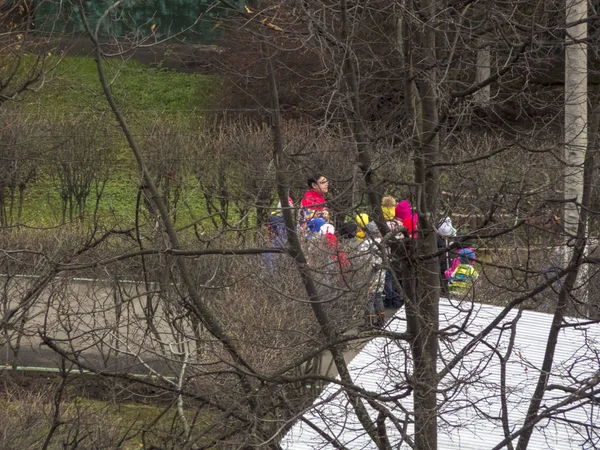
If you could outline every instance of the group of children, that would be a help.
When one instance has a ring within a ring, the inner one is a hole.
[[[371,267],[366,307],[364,328],[381,327],[385,324],[385,307],[401,308],[404,303],[401,293],[401,276],[389,269],[389,264],[384,264],[389,256],[389,247],[383,248],[381,244],[381,235],[375,223],[371,221],[367,214],[357,214],[354,220],[345,223],[339,234],[344,237],[357,240],[359,244],[357,249],[360,258]],[[332,251],[332,257],[343,266],[347,264],[345,253],[340,251],[334,227],[330,223],[330,216],[325,197],[328,192],[328,180],[322,175],[308,177],[308,189],[301,201],[298,215],[297,232],[303,242],[317,241],[326,243],[328,249]],[[440,258],[440,273],[442,292],[462,297],[468,293],[478,275],[474,267],[476,253],[470,248],[451,250],[453,246],[451,240],[457,235],[448,216],[437,227],[438,247],[444,252]],[[418,239],[418,214],[414,213],[408,200],[397,202],[392,196],[385,196],[382,201],[382,212],[388,228],[393,234],[392,239]],[[287,247],[287,229],[283,221],[281,204],[269,217],[267,225],[273,237],[273,247],[283,248]],[[288,202],[293,208],[293,200],[288,197]],[[271,260],[268,256],[267,262],[271,265]]]
[[[357,239],[364,239],[364,250],[378,248],[371,260],[373,267],[373,279],[369,291],[365,316],[365,321],[361,328],[380,327],[385,323],[384,308],[389,307],[396,309],[402,307],[404,303],[400,293],[401,275],[390,270],[377,269],[381,263],[380,234],[375,224],[371,222],[366,214],[362,213],[356,216],[355,221],[358,226]],[[467,296],[479,274],[474,267],[475,261],[475,252],[470,248],[461,248],[457,251],[452,249],[452,238],[456,237],[456,232],[449,217],[445,217],[437,228],[438,240],[438,248],[444,252],[440,260],[440,280],[443,293],[461,297]],[[389,230],[396,233],[392,236],[396,239],[412,238],[418,240],[418,214],[414,213],[410,204],[407,199],[397,203],[394,197],[383,197],[382,204],[382,212]]]

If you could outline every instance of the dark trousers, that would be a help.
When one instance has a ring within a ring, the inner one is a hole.
[[[400,308],[405,304],[402,298],[398,288],[394,282],[392,275],[390,271],[386,271],[385,276],[385,281],[384,290],[385,296],[384,303],[385,307]]]
[[[448,295],[449,293],[448,279],[445,278],[445,271],[441,271],[440,276],[440,281],[441,293],[444,295]]]

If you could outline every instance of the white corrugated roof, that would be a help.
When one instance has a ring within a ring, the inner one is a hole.
[[[501,359],[494,348],[504,357],[510,340],[511,331],[508,325],[518,314],[513,310],[485,340],[474,348],[439,386],[450,388],[445,396],[439,395],[438,450],[472,450],[492,449],[504,439],[501,417],[500,390]],[[551,315],[525,310],[516,327],[514,347],[506,363],[506,385],[509,428],[513,432],[520,429],[539,375],[552,319]],[[556,410],[551,420],[543,420],[536,425],[528,450],[600,448],[600,405],[584,398]],[[600,325],[580,323],[575,319],[568,319],[569,323],[578,325],[563,328],[560,333],[550,383],[577,389],[588,387],[586,383],[600,372]],[[406,343],[377,338],[370,341],[349,365],[350,372],[358,385],[370,391],[392,395],[401,393],[406,385],[406,372],[411,370],[408,360],[409,350]],[[351,450],[377,448],[360,425],[344,392],[336,383],[330,383],[303,417]],[[440,352],[447,361],[503,310],[499,307],[442,300],[440,304],[440,328],[450,325],[460,325],[467,319],[467,333],[461,332],[440,341]],[[326,439],[302,421],[298,421],[280,443],[285,450],[325,449],[334,448]],[[377,401],[394,412],[401,421],[406,419],[405,411],[412,412],[412,394],[397,403]],[[542,410],[553,407],[570,395],[560,390],[552,390],[545,393]],[[386,421],[388,434],[393,448],[404,449],[410,448],[393,425]],[[402,309],[388,325],[389,330],[401,332],[405,329],[404,313]],[[374,420],[378,415],[365,403]],[[406,430],[412,436],[412,424]],[[468,319],[466,311],[473,309]]]

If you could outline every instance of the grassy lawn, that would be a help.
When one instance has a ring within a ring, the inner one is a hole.
[[[136,208],[139,180],[137,172],[122,169],[113,173],[110,180],[105,187],[98,208],[98,218],[105,227],[127,227],[132,225],[135,221]],[[59,194],[58,186],[46,177],[44,180],[40,180],[25,192],[25,199],[23,207],[22,222],[32,226],[51,227],[62,222],[62,204]],[[190,180],[177,207],[177,226],[184,226],[207,214],[199,187]],[[95,208],[95,195],[93,192],[88,199],[86,210],[86,215],[89,219]],[[143,204],[140,208],[145,212]],[[210,227],[208,220],[206,224]]]
[[[134,449],[142,447],[142,432],[146,432],[145,441],[146,445],[158,444],[157,439],[167,439],[173,435],[179,435],[183,433],[183,426],[174,406],[165,411],[165,407],[135,403],[127,403],[115,404],[104,401],[87,399],[78,399],[73,405],[85,415],[95,416],[99,415],[104,417],[106,421],[114,427],[117,434],[133,436],[127,443],[125,448]],[[189,410],[184,410],[185,418],[196,433],[200,433],[209,426],[211,417],[208,413],[199,413]]]
[[[180,73],[170,70],[151,67],[132,60],[126,61],[111,59],[104,62],[106,77],[111,84],[112,90],[119,105],[126,114],[182,120],[187,123],[192,123],[194,118],[201,114],[214,100],[217,89],[214,76]],[[50,57],[48,61],[49,66],[59,63],[57,67],[48,78],[41,91],[25,95],[20,103],[25,111],[44,115],[51,113],[54,117],[62,115],[77,115],[109,110],[100,85],[95,60],[90,57],[67,57],[60,61],[55,57]]]
[[[125,222],[122,227],[133,223],[139,182],[139,176],[134,158],[109,108],[99,83],[96,64],[93,58],[81,57],[68,57],[61,60],[53,56],[47,59],[49,66],[59,63],[38,92],[28,92],[17,101],[5,104],[5,111],[12,113],[20,111],[27,120],[47,125],[53,121],[101,120],[108,125],[112,138],[110,143],[115,159],[98,211],[101,219],[108,227],[118,222]],[[197,130],[204,116],[203,111],[210,107],[218,92],[218,81],[212,76],[180,73],[170,70],[151,67],[132,60],[124,61],[112,59],[105,61],[106,78],[110,80],[113,93],[139,143],[143,141],[148,125],[152,123],[173,124],[180,130]],[[22,222],[35,226],[51,226],[61,222],[62,214],[59,186],[43,165],[34,182],[25,192],[22,218]],[[184,224],[204,214],[204,205],[196,184],[191,176],[182,193],[187,203],[178,210],[178,222]],[[87,211],[91,214],[95,203],[93,192],[88,201]],[[33,58],[25,60],[24,70],[33,62]],[[45,160],[52,161],[51,153]]]

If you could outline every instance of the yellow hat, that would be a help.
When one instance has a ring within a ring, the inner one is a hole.
[[[364,240],[365,236],[364,229],[368,225],[369,221],[369,217],[366,213],[362,213],[357,215],[355,219],[357,223],[358,227],[356,235],[357,240]]]
[[[361,213],[356,216],[356,221],[359,227],[364,228],[367,226],[370,221],[368,215],[365,213]]]

